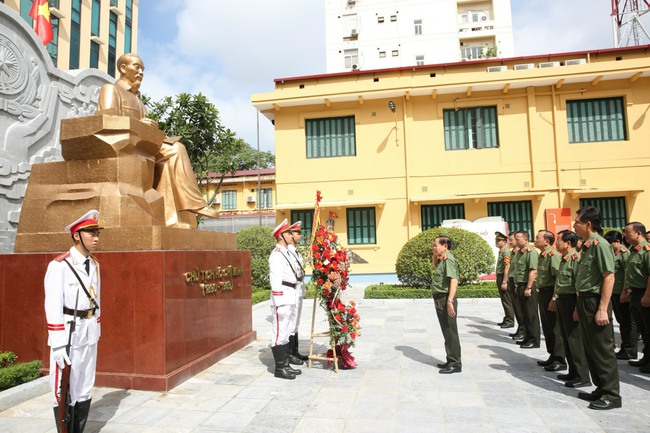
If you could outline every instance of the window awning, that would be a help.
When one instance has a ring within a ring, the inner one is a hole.
[[[383,207],[387,200],[373,199],[367,200],[357,200],[335,201],[320,201],[320,208],[340,208],[355,207],[374,206]],[[279,203],[274,206],[274,209],[279,210],[308,209],[313,209],[315,205],[314,201],[304,203]]]
[[[479,194],[463,194],[461,193],[453,195],[435,196],[421,196],[411,197],[410,200],[413,204],[440,202],[446,202],[472,200],[477,203],[481,200],[503,198],[530,198],[534,197],[539,200],[551,191],[514,191],[512,192],[503,192]]]
[[[580,197],[605,195],[610,196],[618,194],[621,195],[629,195],[635,197],[640,193],[644,192],[644,189],[636,188],[569,188],[564,190],[574,199]]]

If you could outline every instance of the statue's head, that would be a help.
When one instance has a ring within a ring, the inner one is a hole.
[[[120,79],[125,80],[131,85],[131,89],[135,92],[137,92],[144,76],[144,70],[145,68],[144,63],[138,55],[134,53],[126,53],[119,57],[117,61],[117,68],[120,73]]]

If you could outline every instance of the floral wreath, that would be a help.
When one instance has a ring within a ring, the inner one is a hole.
[[[311,261],[313,269],[312,279],[315,283],[315,295],[318,299],[320,304],[325,310],[328,319],[330,330],[330,342],[332,347],[336,346],[337,356],[342,362],[344,368],[354,368],[356,364],[348,349],[355,346],[356,339],[360,334],[360,317],[356,309],[356,304],[353,300],[345,303],[340,299],[341,294],[348,286],[350,264],[348,258],[348,253],[338,240],[337,235],[320,224],[313,224],[316,228],[312,235],[311,250]],[[319,190],[317,196],[315,221],[318,222],[319,204],[321,198]],[[331,349],[326,356],[332,357]]]

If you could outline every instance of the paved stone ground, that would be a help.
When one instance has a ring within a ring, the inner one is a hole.
[[[270,336],[270,309],[266,303],[254,307],[254,327],[258,332],[258,340],[167,393],[101,388],[95,390],[87,432],[197,433],[201,432],[300,433],[326,432],[330,433],[455,432],[650,432],[650,377],[619,361],[623,409],[602,412],[590,410],[585,402],[576,398],[577,391],[563,386],[554,373],[544,372],[534,361],[547,358],[543,349],[521,350],[507,336],[508,330],[501,330],[493,324],[501,319],[499,299],[460,299],[459,324],[463,354],[463,373],[446,376],[438,375],[435,364],[444,360],[444,347],[431,300],[360,300],[358,309],[362,317],[363,333],[353,351],[359,364],[358,369],[336,372],[318,361],[294,381],[275,379],[272,374],[272,357],[268,344]],[[49,395],[43,394],[0,412],[0,432],[55,433]],[[311,302],[307,302],[301,327],[301,350],[306,353],[311,321]],[[324,315],[318,306],[315,323],[317,332],[326,330]],[[362,298],[362,285],[349,290],[348,297]],[[317,341],[319,350],[324,350],[325,338]]]

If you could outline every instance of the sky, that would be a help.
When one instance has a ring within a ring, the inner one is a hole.
[[[219,110],[222,124],[254,147],[258,146],[257,113],[251,102],[251,94],[274,91],[274,78],[321,74],[325,73],[325,0],[140,0],[139,5],[138,53],[145,63],[145,76],[141,91],[155,100],[185,92],[204,94]],[[515,56],[555,53],[614,47],[610,0],[511,0]],[[274,152],[273,127],[268,119],[259,115],[259,147]]]

